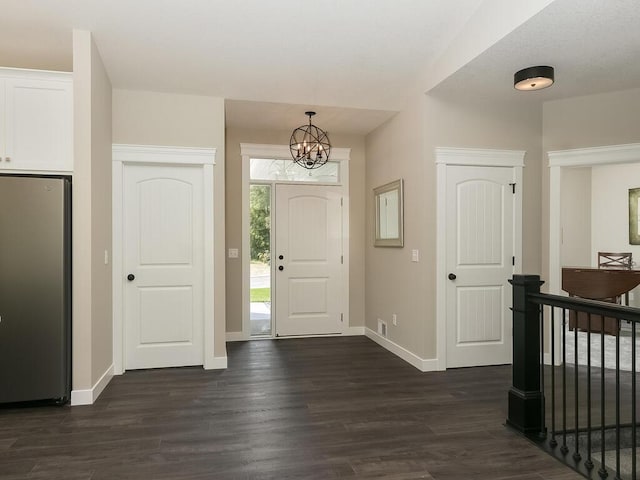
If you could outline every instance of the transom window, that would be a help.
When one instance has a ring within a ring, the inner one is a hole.
[[[316,169],[310,170],[300,166],[291,160],[258,158],[250,158],[250,180],[296,182],[311,183],[340,184],[340,162],[330,162]]]

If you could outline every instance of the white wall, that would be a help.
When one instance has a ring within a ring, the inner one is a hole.
[[[365,199],[364,177],[365,173],[365,149],[363,136],[330,132],[331,143],[335,147],[352,149],[349,164],[350,235],[349,244],[350,251],[349,280],[350,295],[349,318],[351,327],[364,325],[364,280],[365,271],[364,262],[365,222],[363,214]],[[227,248],[237,248],[241,251],[242,239],[242,159],[240,153],[240,143],[287,145],[292,133],[288,130],[273,130],[228,128],[226,132],[226,188],[226,214],[227,222],[226,236]],[[227,309],[227,332],[240,332],[242,328],[242,273],[241,256],[235,259],[227,259],[226,293]]]
[[[225,159],[224,102],[222,98],[214,97],[125,90],[113,90],[113,144],[128,144],[216,148],[216,164],[214,168],[214,262],[215,266],[214,293],[214,357],[226,357],[225,334]]]
[[[593,167],[592,175],[591,222],[593,227],[591,231],[591,265],[597,266],[597,252],[631,252],[635,263],[640,263],[640,245],[629,245],[629,207],[628,190],[632,188],[640,188],[640,164],[628,164]],[[640,306],[640,287],[633,291],[633,300],[629,299],[632,306]]]
[[[526,150],[523,193],[524,212],[523,268],[526,273],[540,272],[541,240],[539,233],[540,215],[540,185],[542,122],[541,107],[527,103],[488,103],[482,99],[471,100],[432,95],[421,95],[412,99],[404,110],[366,137],[367,172],[367,193],[377,186],[399,178],[405,178],[405,247],[400,249],[388,248],[373,248],[372,243],[373,201],[367,196],[366,293],[366,326],[375,331],[378,317],[388,322],[388,339],[424,360],[437,358],[436,279],[436,180],[435,147],[458,147]],[[419,249],[420,263],[411,262],[411,249]],[[398,325],[392,326],[391,313],[397,313]]]
[[[633,143],[640,143],[640,130],[638,126],[638,113],[640,109],[640,89],[633,89],[625,91],[610,92],[588,96],[577,97],[545,102],[543,106],[543,152],[561,150]],[[547,159],[545,159],[545,166],[542,170],[542,214],[541,231],[543,252],[542,275],[543,279],[549,278],[549,212],[554,206],[549,206],[549,172]]]
[[[90,32],[75,30],[73,34],[74,130],[74,172],[72,192],[73,294],[73,392],[91,390],[112,365],[112,317],[111,264],[104,265],[104,251],[111,252],[111,85],[97,48],[92,39]],[[90,402],[91,398],[83,395],[81,402]]]
[[[592,176],[590,167],[586,168],[563,168],[561,183],[561,211],[562,239],[561,266],[587,266],[592,265],[591,230],[592,223],[591,218],[592,193],[591,184]],[[556,205],[550,208],[560,208]]]
[[[428,279],[431,275],[434,252],[428,250],[427,237],[428,228],[434,228],[429,219],[433,205],[428,199],[433,195],[434,177],[425,177],[424,123],[425,109],[425,97],[420,95],[412,99],[406,108],[366,137],[366,187],[365,296],[365,325],[372,331],[377,331],[377,318],[387,322],[387,338],[420,358],[425,358],[435,350],[425,346],[425,328],[429,318],[433,316],[433,296],[428,287]],[[404,179],[404,248],[374,247],[374,212],[373,189],[400,178]],[[418,249],[422,256],[420,264],[411,261],[411,249]],[[397,316],[397,326],[392,325],[392,316],[395,312]]]

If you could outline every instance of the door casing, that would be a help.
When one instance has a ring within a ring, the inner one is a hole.
[[[204,315],[203,335],[204,351],[203,365],[204,369],[220,368],[214,356],[214,307],[213,300],[214,280],[214,244],[213,239],[214,223],[213,186],[216,148],[199,148],[129,145],[120,145],[114,144],[112,148],[112,188],[113,250],[112,254],[113,268],[112,286],[113,290],[113,350],[114,374],[119,375],[124,373],[124,336],[123,313],[124,304],[123,287],[123,280],[126,274],[123,267],[123,212],[125,207],[123,203],[124,193],[123,189],[124,167],[128,164],[161,164],[199,166],[203,169],[203,192],[204,206],[203,210],[204,246],[204,276],[203,287],[205,292],[203,309]]]
[[[242,162],[242,266],[242,332],[227,332],[227,341],[242,341],[251,339],[250,330],[250,287],[249,283],[250,273],[249,217],[250,158],[282,159],[291,160],[289,145],[254,144],[240,143]],[[342,278],[343,304],[342,308],[343,316],[343,327],[342,334],[351,334],[352,330],[349,326],[349,220],[349,168],[350,148],[331,148],[331,161],[340,161],[340,176],[338,184],[328,184],[341,188],[343,201],[342,237],[343,267]],[[300,184],[299,182],[268,182],[260,181],[261,184],[291,183]],[[328,185],[321,183],[314,183],[311,185]],[[360,333],[358,327],[353,327]],[[273,339],[275,332],[272,328]]]
[[[483,149],[447,148],[439,147],[435,149],[436,157],[437,181],[437,219],[436,228],[437,234],[436,257],[436,290],[437,370],[447,370],[447,303],[446,292],[448,279],[447,275],[446,252],[447,238],[446,234],[447,222],[447,167],[451,165],[476,167],[480,166],[489,167],[512,167],[515,186],[514,215],[514,273],[521,273],[522,269],[522,197],[523,183],[524,151]]]

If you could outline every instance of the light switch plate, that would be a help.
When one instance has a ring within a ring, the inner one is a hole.
[[[419,262],[419,250],[417,249],[413,249],[412,252],[412,262]]]
[[[239,254],[239,250],[236,248],[230,248],[228,251],[228,258],[238,258]]]

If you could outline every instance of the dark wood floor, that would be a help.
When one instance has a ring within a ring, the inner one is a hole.
[[[204,371],[198,368],[133,371],[114,379],[93,407],[53,407],[0,410],[0,479],[28,478],[81,480],[148,479],[332,479],[337,478],[420,479],[472,479],[565,480],[582,478],[503,426],[511,367],[488,367],[423,374],[364,337],[352,337],[249,342],[228,344],[229,368],[224,371]]]

